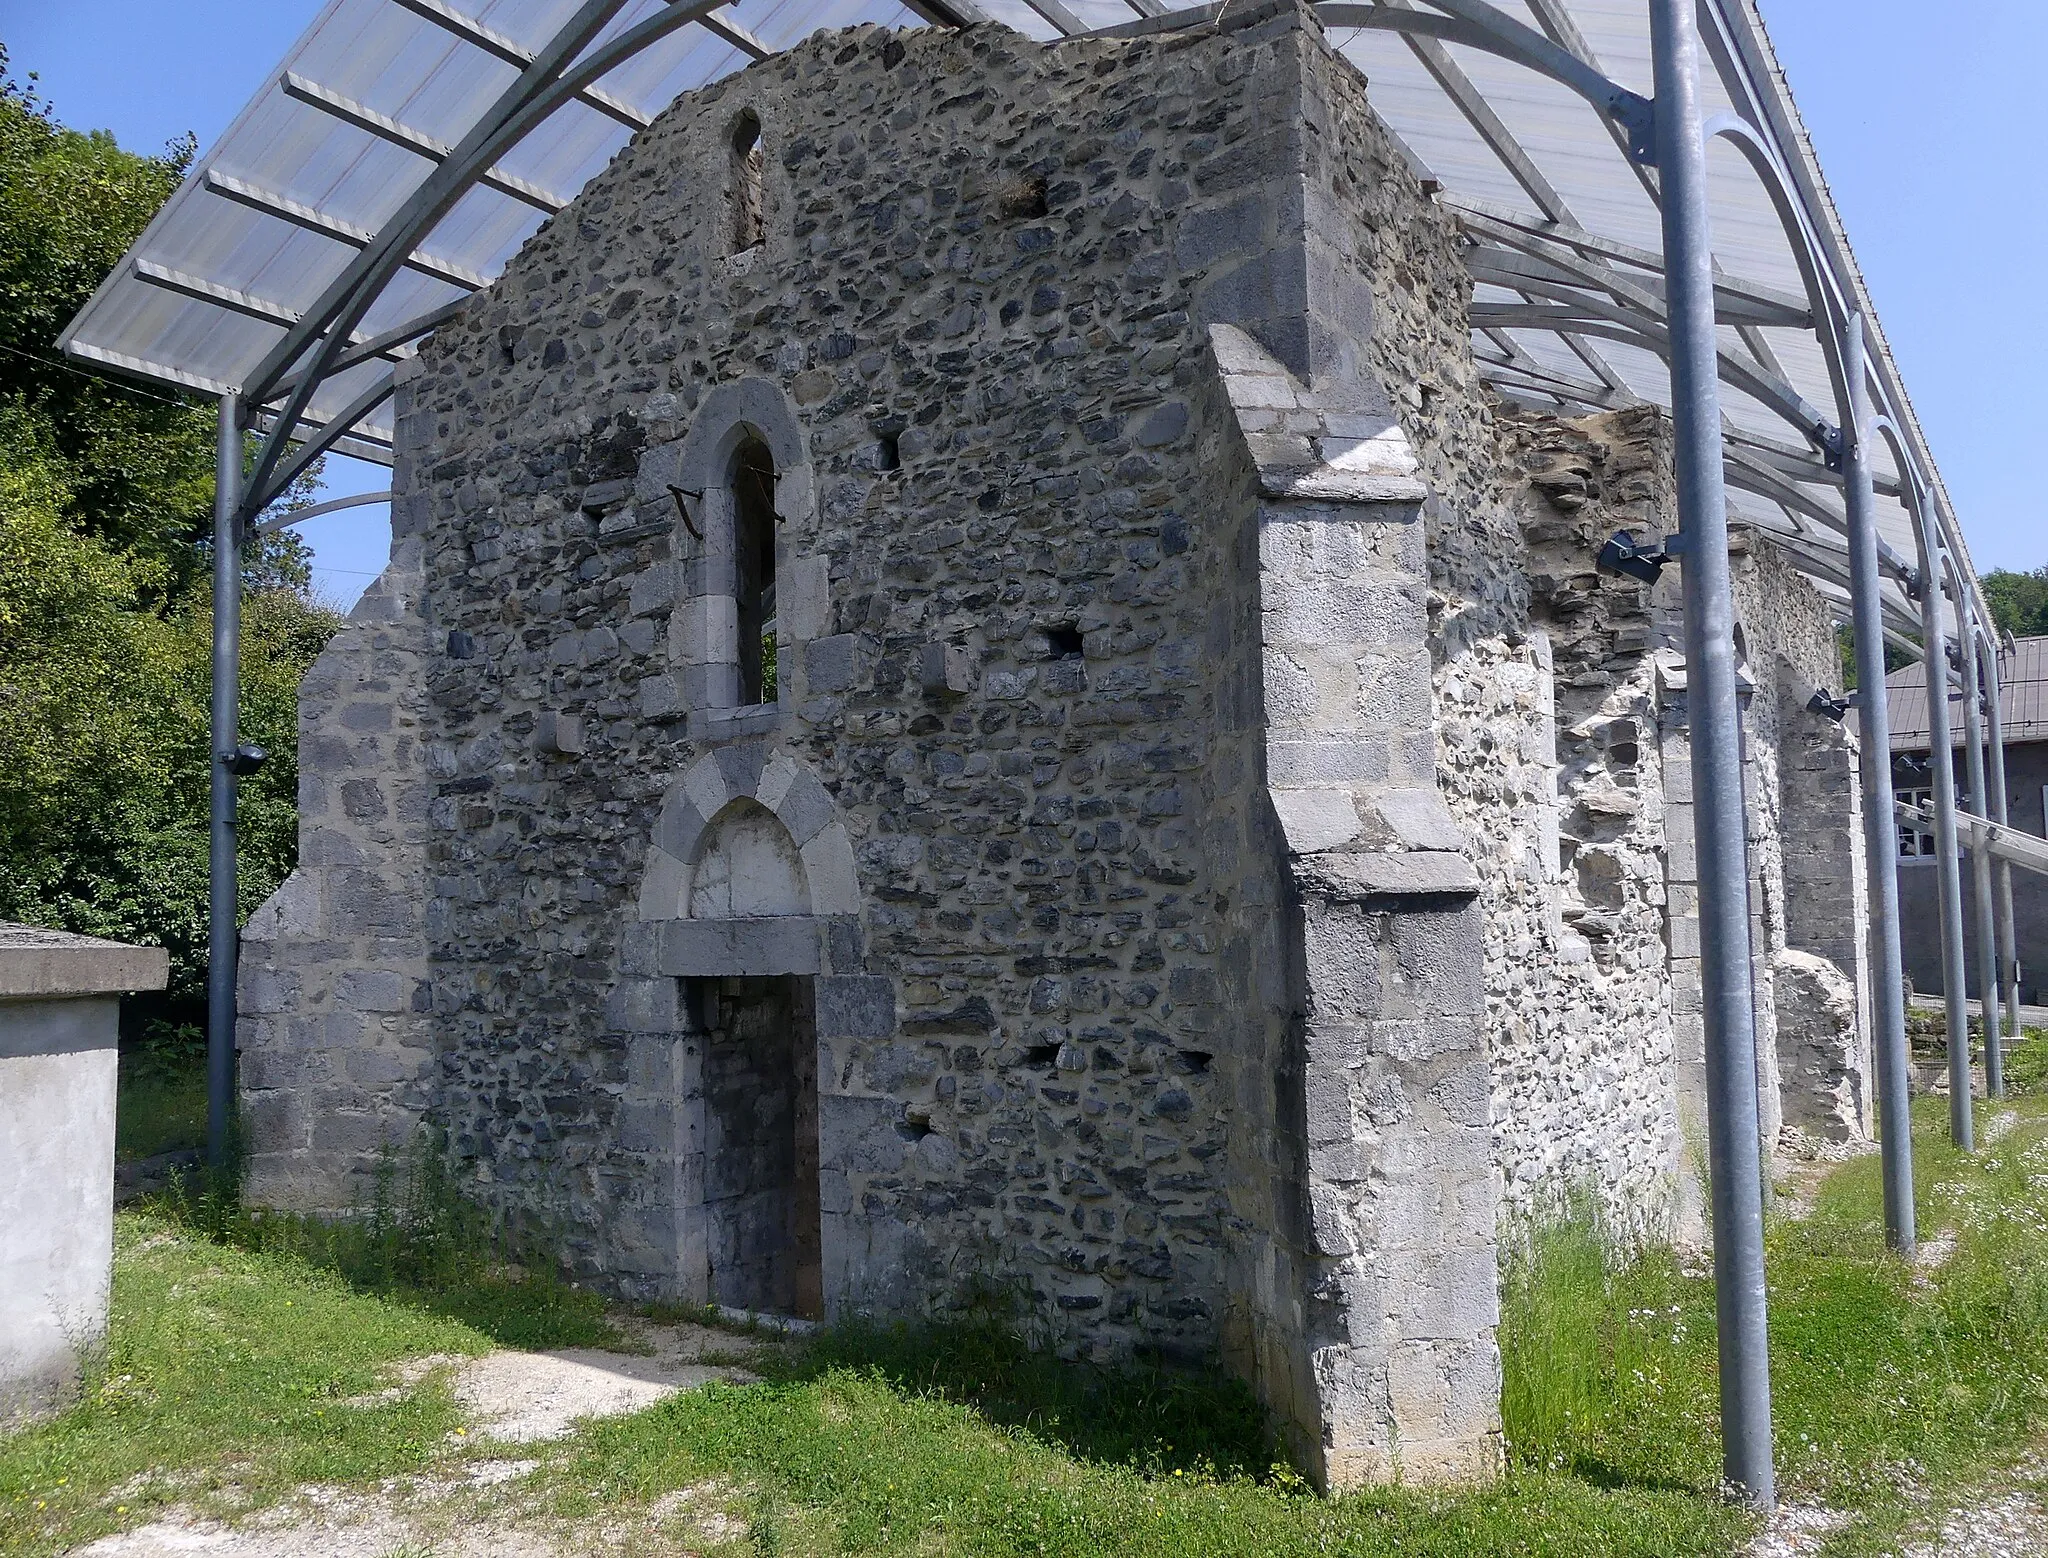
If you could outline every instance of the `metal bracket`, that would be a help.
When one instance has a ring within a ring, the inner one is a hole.
[[[1816,689],[1806,704],[1807,710],[1830,720],[1838,724],[1842,723],[1855,702],[1855,693],[1837,699],[1826,687]]]
[[[687,504],[683,501],[687,498],[701,500],[704,495],[703,490],[689,491],[671,483],[668,487],[676,506],[679,515],[686,529],[692,537],[700,542],[704,541],[704,536],[692,519]]]
[[[1655,106],[1653,101],[1627,90],[1618,90],[1606,105],[1608,114],[1628,132],[1628,154],[1631,160],[1639,165],[1653,167],[1657,165],[1655,138]]]
[[[1681,554],[1684,548],[1683,538],[1675,534],[1654,545],[1643,545],[1625,532],[1617,531],[1602,547],[1596,558],[1596,567],[1603,571],[1620,574],[1647,584],[1655,584],[1664,565]]]
[[[1840,473],[1846,468],[1847,440],[1843,430],[1821,420],[1811,431],[1811,435],[1823,451],[1825,467],[1831,472]]]

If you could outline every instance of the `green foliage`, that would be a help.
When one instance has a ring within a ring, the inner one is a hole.
[[[1982,576],[1980,582],[1998,629],[2018,637],[2048,636],[2048,566],[2028,572],[1994,570]]]
[[[192,153],[185,143],[154,159],[125,153],[105,134],[81,135],[58,126],[46,106],[10,78],[0,49],[0,916],[169,947],[173,956],[169,1008],[188,1007],[203,995],[209,762],[210,623],[209,560],[215,431],[212,411],[99,377],[55,355],[54,339],[174,187]],[[296,684],[338,622],[307,597],[307,552],[289,535],[254,546],[245,571],[241,735],[271,751],[274,760],[240,787],[243,914],[273,890],[295,859]],[[287,502],[303,505],[310,479]]]
[[[141,1021],[136,1039],[121,1048],[116,1105],[116,1158],[119,1163],[146,1159],[168,1151],[201,1147],[205,1142],[207,1115],[204,1030],[197,1024],[175,1022],[158,1017]]]
[[[151,608],[144,601],[162,581],[161,567],[75,530],[63,518],[62,483],[21,408],[0,404],[0,917],[169,947],[173,956],[172,999],[196,1000],[204,990],[211,662],[210,597],[204,584]],[[242,734],[272,752],[272,760],[239,786],[243,914],[275,888],[296,858],[296,683],[337,624],[333,615],[291,590],[251,593],[243,606]]]
[[[194,152],[189,137],[155,158],[126,153],[104,132],[86,136],[59,126],[47,105],[7,77],[5,52],[0,52],[0,398],[29,415],[47,441],[44,457],[57,469],[64,491],[62,518],[83,533],[151,564],[149,583],[161,592],[189,584],[200,565],[193,546],[209,531],[213,481],[214,420],[206,411],[163,394],[109,381],[59,357],[54,346],[60,333],[176,186]]]
[[[1835,633],[1843,692],[1855,691],[1859,681],[1856,664],[1854,634],[1850,624],[1837,624]],[[1916,657],[1888,641],[1884,644],[1884,665],[1887,676],[1905,666],[1918,663]]]

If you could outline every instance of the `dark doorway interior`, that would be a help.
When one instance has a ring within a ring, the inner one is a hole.
[[[816,1048],[812,981],[805,976],[719,978],[696,982],[694,1005],[706,1036],[703,1071],[705,1106],[705,1186],[711,1294],[716,1303],[750,1311],[822,1319]]]

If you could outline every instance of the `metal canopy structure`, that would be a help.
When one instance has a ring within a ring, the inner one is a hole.
[[[332,0],[66,331],[60,345],[78,359],[211,395],[235,392],[271,439],[247,506],[258,508],[325,447],[388,463],[390,370],[671,100],[821,30],[866,22],[898,27],[997,20],[1039,39],[1203,24],[1225,5],[1178,9],[1149,0],[591,0]],[[1472,236],[1473,344],[1486,376],[1511,399],[1572,412],[1671,399],[1657,171],[1639,159],[1650,93],[1650,26],[1642,0],[1379,0],[1319,6],[1333,41],[1370,79],[1372,104]],[[1872,342],[1875,409],[1895,430],[1873,461],[1887,629],[1900,643],[1921,630],[1908,590],[1918,571],[1908,488],[1917,485],[1952,558],[1969,555],[1752,0],[1699,0],[1698,19],[1708,58],[1701,103],[1718,143],[1708,163],[1727,480],[1733,514],[1768,531],[1846,617],[1849,586],[1839,404],[1844,387],[1829,324],[1860,313]],[[1537,42],[1625,92],[1617,114],[1500,48]]]
[[[1481,371],[1506,398],[1570,413],[1652,402],[1671,411],[1685,608],[1725,1475],[1765,1507],[1773,1500],[1744,798],[1727,529],[1731,515],[1767,531],[1843,617],[1854,621],[1859,685],[1882,688],[1886,640],[1950,648],[1966,692],[1967,746],[1985,741],[1975,698],[1980,674],[1989,698],[1991,771],[2002,777],[1997,654],[1956,517],[1892,360],[1754,0],[1324,0],[1315,7],[1333,44],[1370,80],[1370,101],[1423,179],[1463,221],[1474,288],[1471,329]],[[246,523],[329,448],[389,460],[393,366],[494,276],[540,222],[570,201],[632,134],[679,96],[825,28],[1003,23],[1039,40],[1220,25],[1234,0],[332,0],[218,144],[211,149],[61,338],[73,357],[220,398],[210,940],[211,1152],[223,1162],[231,1110],[236,930],[233,776],[251,759],[236,745],[237,554]],[[1914,1242],[1888,709],[1864,699],[1861,751],[1888,1235],[1902,1251]],[[1951,1054],[1961,1059],[1957,1140],[1967,1146],[1968,1032],[1962,1002],[1958,828],[1952,786],[1937,786]],[[1926,654],[1937,749],[1947,748],[1949,651]],[[1990,922],[1989,850],[1977,844],[2003,813],[1972,823],[1980,928]],[[1986,980],[1987,1072],[1997,1090],[1997,1002]],[[246,470],[243,440],[262,435]]]

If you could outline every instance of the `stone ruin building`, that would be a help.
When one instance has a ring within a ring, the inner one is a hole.
[[[994,1286],[1070,1354],[1215,1357],[1247,1379],[1324,1483],[1481,1475],[1498,1454],[1497,1270],[1518,1218],[1587,1195],[1626,1233],[1699,1231],[1704,1089],[1679,588],[1595,570],[1606,537],[1674,529],[1667,423],[1640,405],[1572,421],[1497,399],[1474,369],[1462,234],[1374,115],[1371,87],[1294,0],[1259,0],[1204,26],[1040,45],[1006,29],[829,32],[677,101],[400,371],[392,562],[303,685],[301,865],[245,931],[240,1070],[257,1201],[329,1212],[358,1204],[380,1148],[430,1126],[479,1199],[547,1233],[580,1276],[621,1294],[813,1317],[934,1313]],[[1849,1139],[1871,1130],[1854,737],[1805,705],[1840,676],[1828,610],[1762,537],[1736,531],[1764,1130]]]

